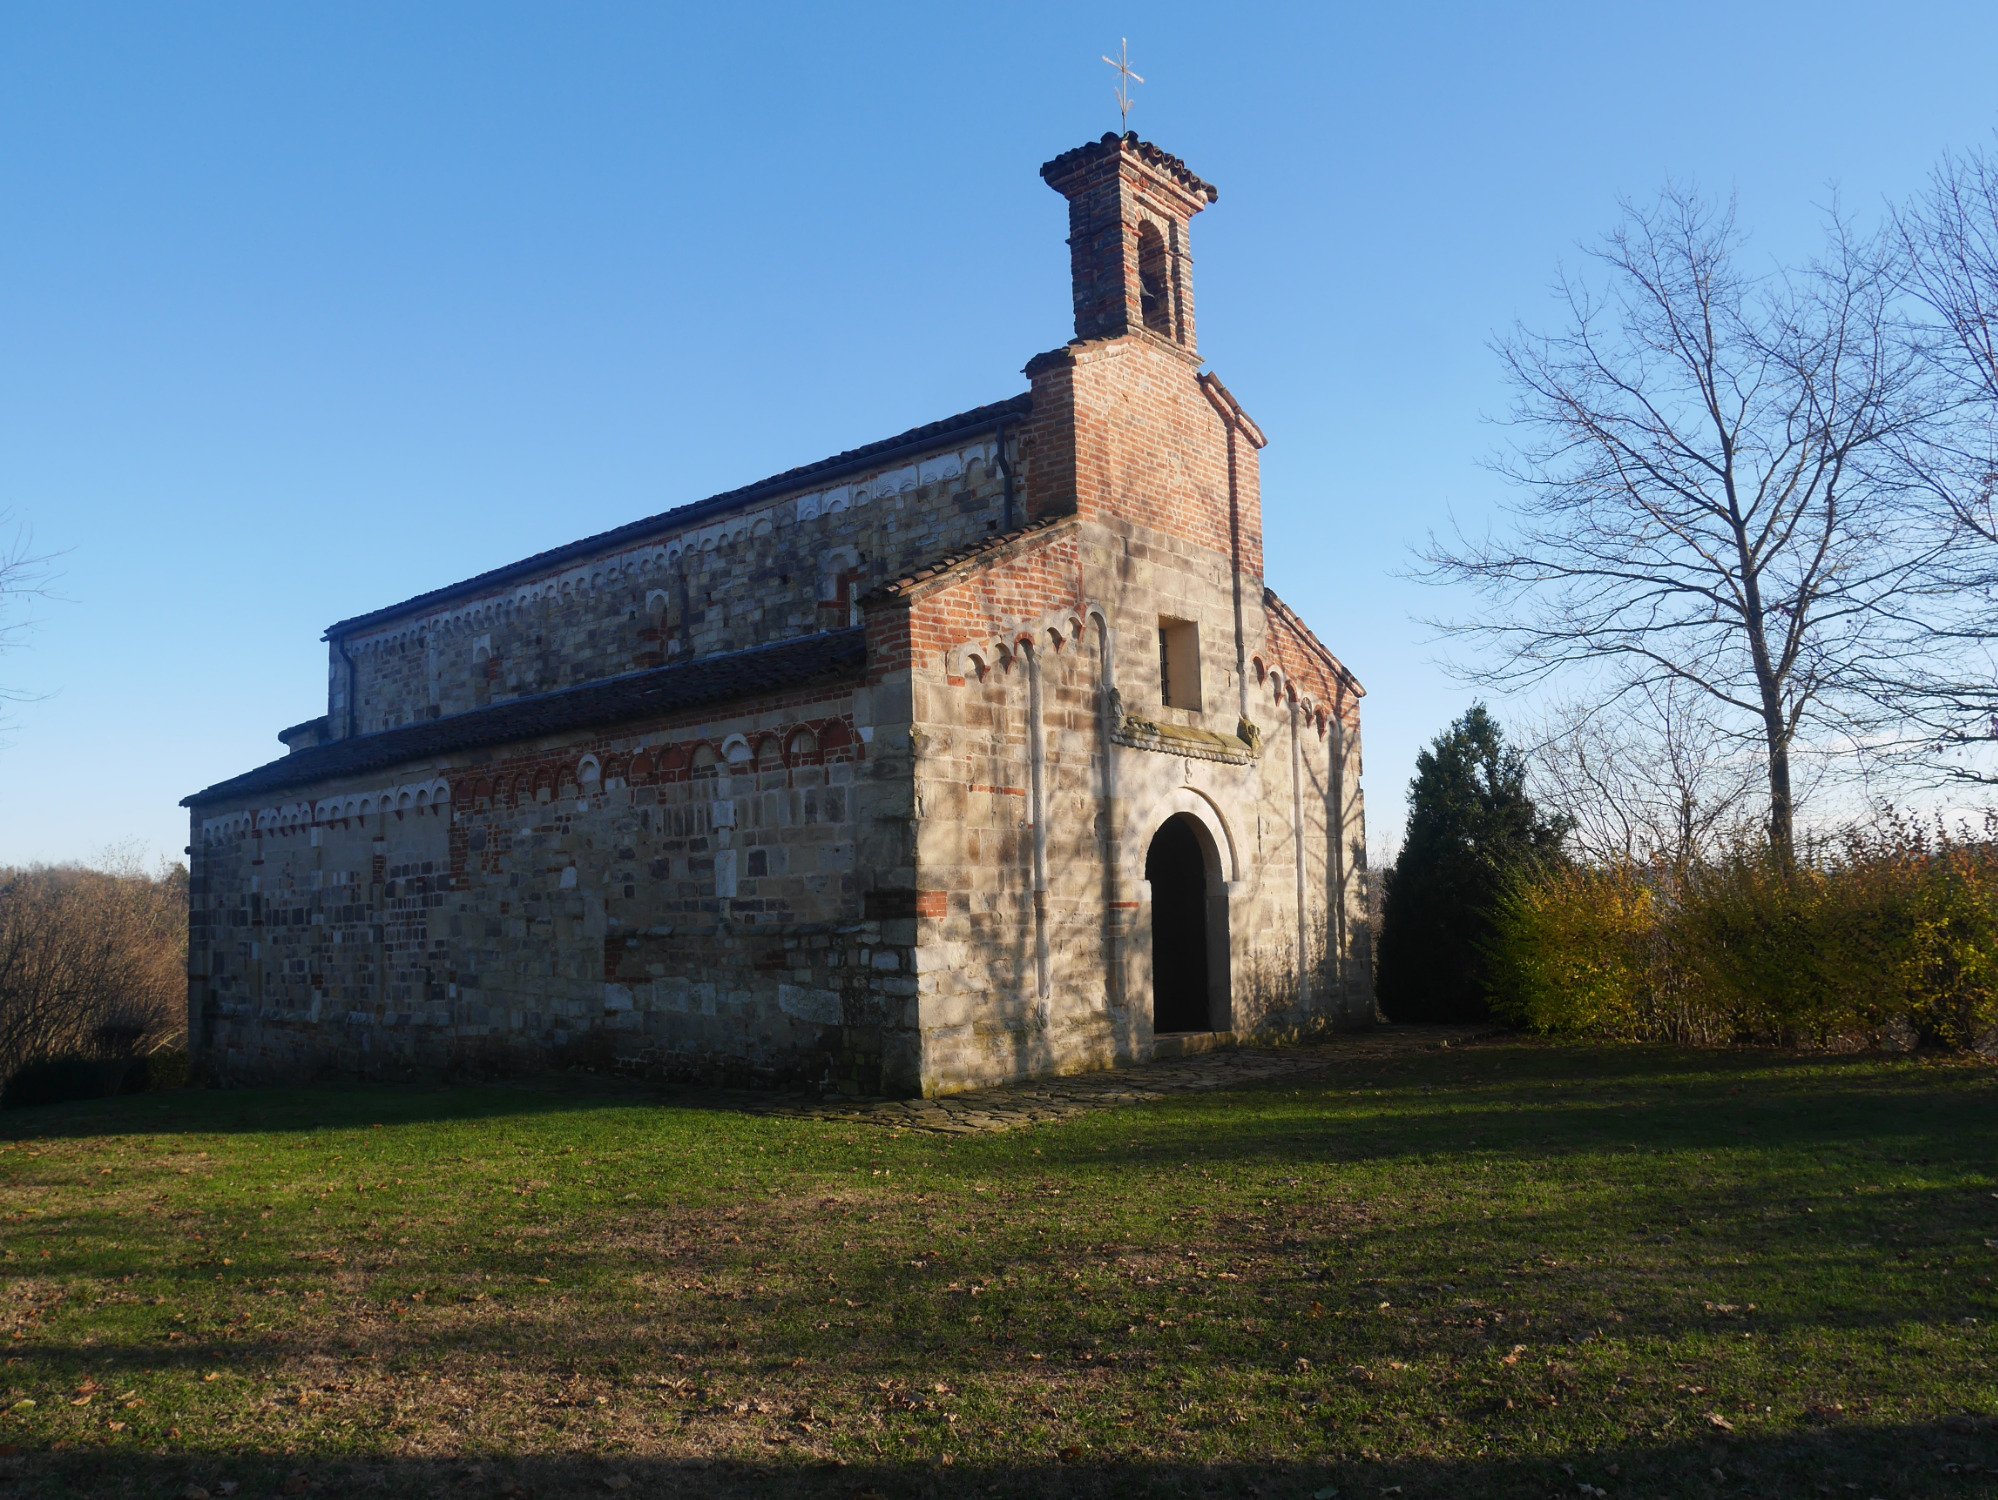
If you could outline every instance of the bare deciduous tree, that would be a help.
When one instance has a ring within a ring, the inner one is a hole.
[[[1580,701],[1555,704],[1534,731],[1528,755],[1531,788],[1537,804],[1570,820],[1569,848],[1594,863],[1656,865],[1679,872],[1737,842],[1752,822],[1752,809],[1764,778],[1758,758],[1716,722],[1699,695],[1676,680],[1644,684],[1624,696],[1613,712]]]
[[[1436,622],[1489,648],[1469,675],[1504,686],[1532,683],[1577,666],[1615,678],[1619,694],[1676,684],[1702,698],[1718,722],[1756,746],[1765,789],[1767,837],[1780,858],[1792,857],[1796,809],[1792,750],[1806,727],[1862,733],[1882,717],[1867,689],[1910,649],[1912,611],[1939,588],[1932,566],[1948,544],[1935,527],[1913,527],[1895,447],[1929,411],[1922,364],[1896,335],[1891,315],[1895,284],[1885,239],[1863,240],[1832,212],[1820,256],[1787,272],[1749,273],[1732,211],[1671,188],[1648,210],[1625,204],[1625,222],[1590,254],[1594,274],[1559,279],[1566,330],[1546,336],[1518,329],[1495,345],[1514,391],[1515,446],[1495,465],[1519,490],[1501,533],[1429,546],[1426,576],[1479,589],[1486,607],[1473,621]]]
[[[29,625],[23,609],[29,601],[45,594],[50,577],[48,557],[33,554],[26,528],[14,525],[11,535],[0,536],[0,654],[4,652]],[[20,700],[24,695],[0,681],[0,702]],[[10,528],[10,516],[0,511],[0,533]]]
[[[1948,378],[1955,396],[1949,421],[1937,424],[1924,434],[1930,445],[1926,474],[1938,482],[1937,492],[1969,531],[1998,544],[1998,166],[1980,150],[1961,155],[1944,155],[1923,194],[1895,217],[1894,231],[1902,251],[1903,284],[1924,310],[1912,326],[1917,352]]]
[[[113,856],[111,868],[48,866],[0,870],[0,1081],[28,1063],[63,1055],[137,1055],[184,1030],[187,878],[182,866],[148,875],[129,857]]]
[[[1911,348],[1938,377],[1943,398],[1935,419],[1907,441],[1910,469],[1956,530],[1958,540],[1943,567],[1955,595],[1930,621],[1932,641],[1941,648],[1884,678],[1880,695],[1906,715],[1904,746],[1919,763],[1952,779],[1998,782],[1988,751],[1998,739],[1998,162],[1981,150],[1942,158],[1924,191],[1895,216],[1894,226],[1911,313],[1905,328]]]

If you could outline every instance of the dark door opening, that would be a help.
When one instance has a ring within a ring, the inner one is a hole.
[[[1167,820],[1155,835],[1147,855],[1145,873],[1151,886],[1154,974],[1154,1031],[1160,1033],[1212,1030],[1209,978],[1209,902],[1206,852],[1191,816],[1181,813]]]

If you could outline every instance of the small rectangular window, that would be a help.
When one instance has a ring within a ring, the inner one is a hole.
[[[1194,622],[1162,618],[1159,624],[1159,636],[1162,701],[1166,706],[1196,710],[1201,708],[1200,666],[1198,628]]]

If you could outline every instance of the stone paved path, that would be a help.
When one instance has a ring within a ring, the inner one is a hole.
[[[1489,1034],[1491,1028],[1387,1025],[1366,1032],[1341,1034],[1318,1041],[1279,1047],[1235,1046],[1192,1056],[1160,1060],[1119,1070],[1020,1082],[934,1099],[880,1100],[771,1098],[756,1108],[758,1113],[868,1124],[945,1134],[976,1134],[1071,1118],[1088,1112],[1179,1095],[1310,1075],[1350,1061],[1390,1057],[1466,1043]]]

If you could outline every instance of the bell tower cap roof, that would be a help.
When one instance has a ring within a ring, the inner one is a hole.
[[[1061,179],[1113,155],[1129,154],[1188,193],[1212,203],[1218,200],[1218,190],[1195,174],[1184,161],[1132,133],[1106,132],[1100,139],[1065,152],[1044,164],[1039,171],[1043,179],[1059,190]]]

